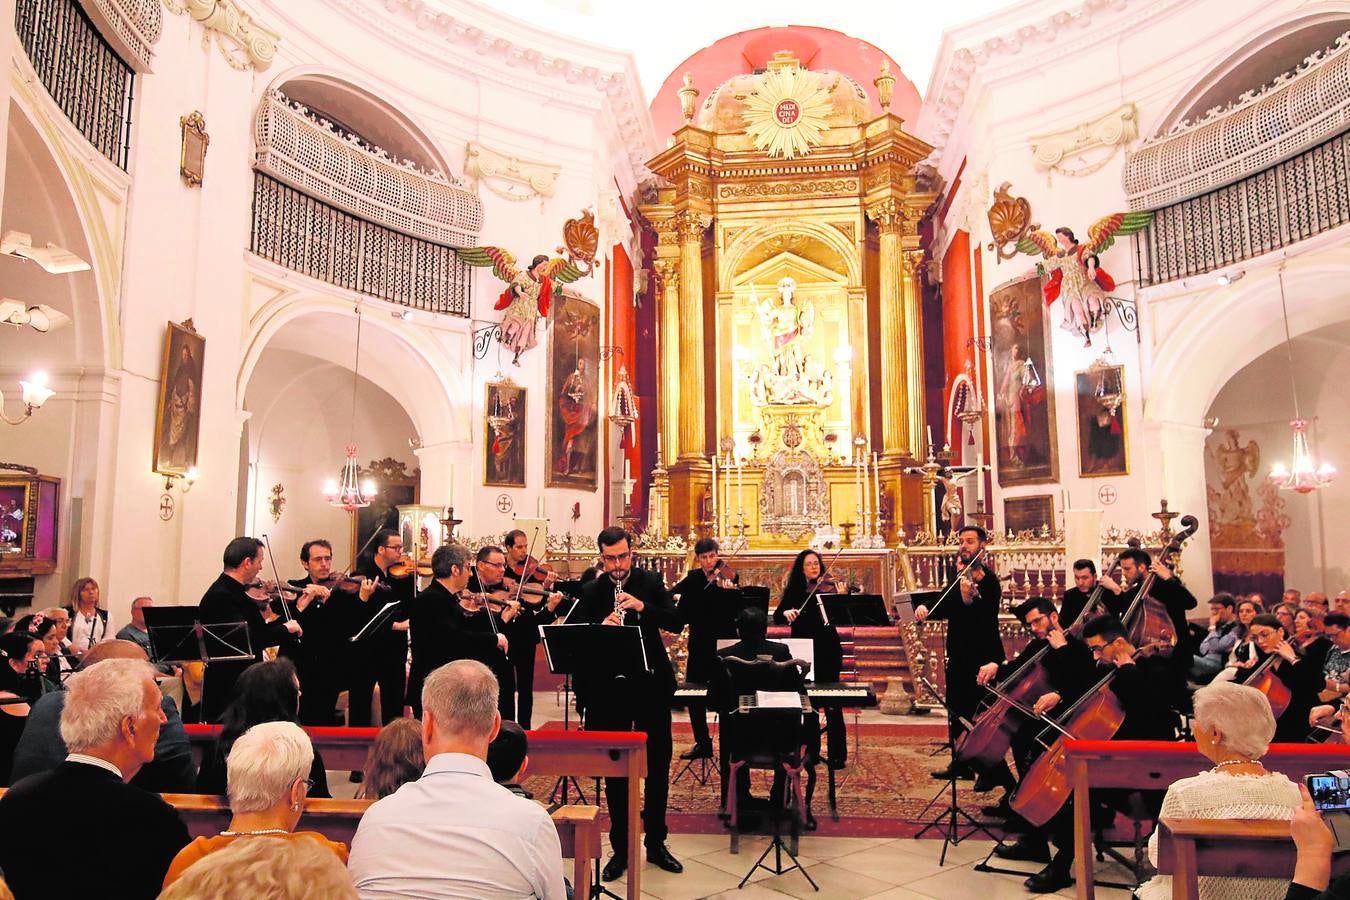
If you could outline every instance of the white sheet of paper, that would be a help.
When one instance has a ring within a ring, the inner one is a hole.
[[[764,691],[756,691],[756,705],[760,708],[800,708],[801,704],[800,695],[794,692]]]

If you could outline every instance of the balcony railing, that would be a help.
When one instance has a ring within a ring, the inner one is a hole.
[[[399,232],[439,244],[462,247],[476,245],[483,218],[482,204],[475,193],[451,183],[442,172],[428,172],[374,147],[277,91],[263,97],[255,122],[255,168],[331,206]]]
[[[15,29],[33,68],[49,94],[77,129],[105,156],[125,170],[128,163],[132,100],[133,70],[100,33],[88,16],[75,0],[16,0]]]
[[[100,31],[137,72],[149,73],[154,47],[161,35],[164,4],[159,0],[79,0]]]
[[[457,258],[452,248],[405,234],[347,213],[260,172],[255,172],[251,250],[262,258],[342,288],[422,310],[465,317],[469,316],[471,279],[469,267]]]
[[[1350,132],[1345,133],[1237,182],[1157,210],[1153,222],[1138,237],[1136,245],[1139,285],[1154,285],[1208,272],[1285,247],[1350,222]]]

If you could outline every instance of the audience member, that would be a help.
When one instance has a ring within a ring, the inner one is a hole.
[[[30,663],[37,663],[41,643],[25,633],[0,634],[0,655],[3,659],[0,669],[0,786],[9,786],[15,750],[27,723],[31,710],[29,695],[33,675],[29,673]]]
[[[1258,614],[1266,612],[1264,597],[1259,593],[1253,592],[1246,597],[1246,600],[1252,603],[1256,606]]]
[[[1286,900],[1344,900],[1350,896],[1350,875],[1342,875],[1331,883],[1331,857],[1336,843],[1334,837],[1317,810],[1312,797],[1304,785],[1299,785],[1301,804],[1292,816],[1290,830],[1296,849],[1296,861],[1293,877],[1284,896]]]
[[[1301,591],[1294,589],[1285,589],[1282,596],[1281,603],[1295,606],[1299,606],[1301,598]]]
[[[227,794],[227,760],[235,741],[252,727],[261,723],[279,721],[297,724],[300,690],[295,667],[288,659],[280,658],[247,666],[234,685],[234,698],[222,716],[222,730],[215,744],[204,753],[196,784],[198,793]],[[331,798],[322,756],[314,750],[310,778],[309,797]]]
[[[189,793],[195,790],[197,767],[178,707],[171,698],[161,696],[160,705],[164,718],[154,750],[154,758],[140,767],[131,781],[132,785],[151,792]],[[58,691],[44,695],[33,707],[27,725],[15,751],[13,780],[56,769],[69,754],[62,737],[60,725],[67,693]],[[84,670],[106,659],[147,660],[144,651],[132,642],[114,639],[98,644],[82,657],[79,669]]]
[[[420,720],[402,717],[386,725],[380,730],[369,752],[364,771],[363,784],[360,796],[367,799],[377,800],[394,793],[404,784],[419,779],[425,769]]]
[[[70,613],[63,607],[52,607],[43,611],[44,616],[52,620],[56,623],[59,641],[63,652],[69,654],[73,653],[69,635],[69,631],[71,623]]]
[[[131,621],[117,632],[116,639],[131,641],[139,644],[149,657],[152,653],[149,635],[145,620],[144,608],[153,606],[152,597],[143,596],[133,599],[130,613]]]
[[[1295,632],[1295,624],[1294,620],[1299,608],[1296,603],[1281,603],[1274,608],[1273,613],[1276,618],[1284,630],[1286,635],[1292,636]]]
[[[1350,617],[1343,613],[1336,612],[1327,615],[1323,622],[1325,635],[1332,645],[1325,659],[1324,668],[1327,694],[1342,698],[1350,693]]]
[[[1332,648],[1331,641],[1324,637],[1324,616],[1319,610],[1304,607],[1297,612],[1294,619],[1295,627],[1293,643],[1302,655],[1315,665],[1317,669],[1324,670],[1326,660]]]
[[[85,897],[97,879],[121,898],[156,898],[171,859],[189,842],[188,831],[174,809],[157,796],[126,783],[152,758],[164,716],[150,665],[142,660],[106,659],[76,673],[68,681],[60,733],[71,753],[56,769],[19,780],[0,799],[0,867],[17,897]],[[55,811],[77,813],[71,824],[83,838],[75,856],[58,856],[49,825]],[[78,860],[79,872],[54,876],[53,865],[63,859],[69,864]]]
[[[89,576],[77,580],[72,587],[70,605],[66,607],[71,622],[68,636],[73,654],[80,657],[97,643],[114,636],[113,624],[107,609],[99,605],[100,589],[97,581]]]
[[[1325,593],[1318,591],[1310,591],[1302,600],[1300,604],[1302,608],[1315,610],[1324,615],[1330,612],[1329,605],[1329,601]]]
[[[488,748],[486,761],[494,781],[505,787],[513,793],[526,799],[533,799],[532,795],[521,786],[528,764],[528,738],[524,730],[515,722],[503,721],[497,736],[493,739]]]
[[[329,849],[309,836],[293,840],[275,841],[258,838],[237,841],[225,849],[212,853],[189,867],[159,896],[159,900],[260,900],[308,900],[313,897],[328,900],[357,900],[358,896],[337,856]]]
[[[1334,599],[1335,611],[1343,614],[1350,615],[1350,590],[1342,590],[1336,594]]]
[[[500,728],[497,680],[486,666],[471,660],[458,660],[434,670],[424,681],[422,735],[427,767],[421,779],[374,803],[363,817],[353,841],[349,869],[358,893],[365,899],[413,896],[444,896],[485,898],[528,897],[555,900],[565,897],[559,838],[552,820],[540,805],[516,796],[493,781],[486,762],[488,747]]]
[[[1235,608],[1235,598],[1229,593],[1218,593],[1209,601],[1210,617],[1208,631],[1200,642],[1189,672],[1190,680],[1206,685],[1226,666],[1229,653],[1237,645],[1239,624]]]
[[[294,832],[303,812],[309,784],[309,773],[314,761],[314,751],[309,737],[299,725],[290,722],[276,721],[255,725],[236,740],[227,758],[228,798],[232,816],[227,829],[212,837],[197,837],[174,858],[163,881],[166,888],[180,877],[187,868],[206,856],[223,849],[239,839],[262,836],[272,841],[309,837],[330,849],[345,864],[347,860],[346,844],[330,841],[318,832]]]
[[[1259,761],[1268,748],[1277,727],[1267,697],[1256,689],[1227,682],[1215,682],[1194,694],[1194,733],[1197,749],[1216,764],[1212,770],[1172,783],[1164,798],[1160,816],[1217,819],[1289,819],[1300,805],[1297,786],[1281,773],[1267,771]],[[1219,876],[1199,877],[1200,900],[1241,897],[1251,900],[1277,900],[1284,892],[1284,883],[1278,879]],[[1171,876],[1158,875],[1136,889],[1138,900],[1170,900],[1172,892]],[[1157,864],[1157,832],[1149,841],[1150,862]]]

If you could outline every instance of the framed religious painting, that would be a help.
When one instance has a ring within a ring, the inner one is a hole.
[[[526,486],[525,468],[526,452],[526,390],[508,381],[486,384],[484,435],[484,485],[521,488]]]
[[[1094,364],[1088,370],[1075,373],[1079,469],[1080,477],[1128,476],[1126,415],[1123,366]]]
[[[564,487],[595,491],[598,480],[599,441],[598,412],[600,407],[599,386],[599,310],[597,306],[567,291],[556,309],[554,326],[550,334],[545,451],[546,487]]]
[[[997,287],[990,295],[991,348],[998,473],[999,485],[1005,486],[1054,482],[1057,478],[1054,395],[1051,389],[1050,349],[1040,277],[1034,275]]]
[[[1004,500],[1004,531],[1010,531],[1015,535],[1025,532],[1039,533],[1047,526],[1052,533],[1055,528],[1055,515],[1052,495],[1037,495],[1024,497],[1010,498]]]
[[[196,467],[200,426],[202,378],[205,338],[196,332],[192,319],[180,324],[169,322],[164,348],[153,450],[153,471],[162,474],[182,475]]]

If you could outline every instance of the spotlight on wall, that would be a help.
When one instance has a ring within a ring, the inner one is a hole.
[[[192,466],[182,473],[166,473],[165,492],[171,491],[176,483],[183,493],[189,492],[199,477],[199,471],[196,466]]]
[[[4,297],[0,302],[0,323],[16,327],[29,326],[42,334],[68,325],[72,321],[70,317],[52,307],[42,304],[28,306],[22,302]]]
[[[1234,283],[1242,279],[1245,275],[1245,270],[1238,270],[1230,272],[1222,273],[1217,278],[1217,283],[1221,286],[1226,286]]]
[[[66,274],[90,269],[89,263],[73,253],[50,242],[44,247],[34,247],[30,234],[16,231],[8,231],[0,235],[0,254],[12,256],[34,262],[51,274]]]

